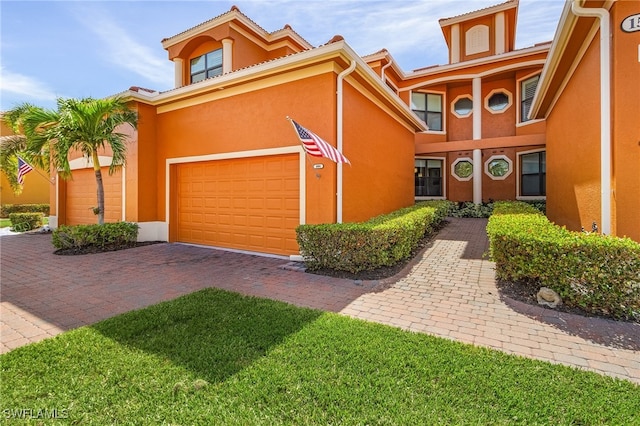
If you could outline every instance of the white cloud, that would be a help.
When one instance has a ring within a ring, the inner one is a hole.
[[[162,86],[171,87],[173,83],[173,67],[166,59],[154,53],[150,48],[135,40],[125,29],[121,27],[104,11],[91,10],[87,8],[83,10],[82,17],[78,19],[92,32],[96,34],[103,43],[106,50],[103,55],[103,59],[143,77],[147,80]]]
[[[360,55],[367,55],[385,48],[400,62],[401,67],[405,70],[447,62],[447,47],[438,20],[451,17],[497,4],[495,0],[454,1],[450,0],[415,0],[396,2],[373,0],[359,1],[349,0],[323,1],[271,0],[268,8],[257,2],[240,3],[241,10],[262,25],[268,26],[267,30],[272,31],[288,23],[303,37],[314,45],[326,43],[334,34],[341,34],[350,46]]]
[[[57,97],[55,93],[48,88],[45,84],[29,76],[13,72],[8,70],[3,67],[0,67],[0,92],[7,93],[24,97],[28,100],[55,101]]]

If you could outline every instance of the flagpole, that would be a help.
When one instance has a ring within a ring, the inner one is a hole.
[[[48,181],[51,185],[55,185],[55,178],[51,178],[45,175],[40,171],[38,167],[34,167],[32,166],[23,159],[20,157],[18,157],[18,160],[21,161],[26,164],[30,167],[30,171],[35,171],[43,178]],[[24,184],[21,185],[24,186]]]
[[[34,167],[33,170],[35,170],[40,176],[46,180],[52,185],[56,184],[55,183],[55,177],[52,178],[48,177],[41,172],[37,167]]]
[[[312,167],[313,169],[314,164],[311,159],[310,156],[304,147],[303,146],[303,150],[305,154],[305,156],[307,160]],[[291,123],[295,131],[295,126],[292,119],[288,116],[286,116],[286,119]],[[315,175],[318,179],[321,177],[320,173],[316,172],[315,171]]]

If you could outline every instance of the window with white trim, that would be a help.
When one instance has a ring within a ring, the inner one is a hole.
[[[493,114],[497,114],[502,113],[509,109],[512,103],[512,95],[509,91],[502,89],[497,89],[490,92],[485,98],[485,108]]]
[[[443,176],[443,165],[444,161],[441,159],[415,159],[415,165],[414,169],[415,179],[415,196],[418,197],[422,196],[431,197],[440,197],[444,196]]]
[[[540,151],[538,152],[527,153],[519,155],[520,167],[520,196],[546,196],[546,151]]]
[[[504,180],[512,173],[513,169],[513,163],[511,159],[504,155],[494,155],[489,158],[485,163],[485,172],[491,179],[496,180]]]
[[[452,174],[457,180],[462,181],[468,181],[472,179],[473,171],[473,163],[471,158],[459,158],[452,164],[451,168]]]
[[[206,53],[198,57],[190,59],[190,79],[191,83],[196,83],[210,77],[214,77],[222,74],[222,49],[216,49],[216,50]]]
[[[426,123],[429,130],[436,131],[443,131],[442,100],[442,94],[430,93],[412,92],[411,97],[411,109],[417,115]]]
[[[520,96],[521,100],[520,115],[520,122],[525,122],[530,120],[528,116],[531,108],[532,103],[537,87],[540,75],[535,76],[521,82],[521,89]]]
[[[463,95],[458,97],[453,101],[452,106],[452,110],[453,114],[460,118],[464,118],[470,116],[473,110],[473,102],[471,97],[467,95]]]

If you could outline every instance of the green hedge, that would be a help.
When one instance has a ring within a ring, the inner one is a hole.
[[[494,213],[489,220],[487,230],[490,241],[490,256],[496,263],[497,278],[510,280],[535,279],[542,285],[553,289],[560,294],[565,304],[582,308],[589,312],[608,315],[621,319],[640,320],[640,244],[628,239],[569,231],[552,223],[532,206],[517,202],[498,202],[494,207]]]
[[[41,213],[47,216],[49,215],[50,208],[50,204],[6,204],[1,206],[0,211],[0,217],[8,217],[12,213]]]
[[[354,273],[393,265],[408,257],[415,248],[419,240],[446,217],[451,207],[451,203],[446,201],[428,201],[387,214],[375,217],[366,222],[358,223],[300,225],[296,230],[299,247],[307,267],[311,270],[328,269],[346,271]]]
[[[138,231],[139,227],[136,223],[124,222],[119,222],[115,223],[107,223],[103,224],[67,226],[63,225],[54,230],[52,236],[52,242],[55,248],[60,249],[83,249],[89,247],[95,247],[104,250],[114,250],[119,248],[132,247],[137,241]]]
[[[19,232],[23,232],[31,230],[38,228],[43,225],[43,213],[10,213],[9,217],[13,230]]]

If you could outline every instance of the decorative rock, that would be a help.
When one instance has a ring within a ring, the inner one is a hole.
[[[538,304],[550,307],[551,308],[555,308],[562,304],[561,297],[553,290],[546,287],[542,287],[537,294],[537,298]]]

